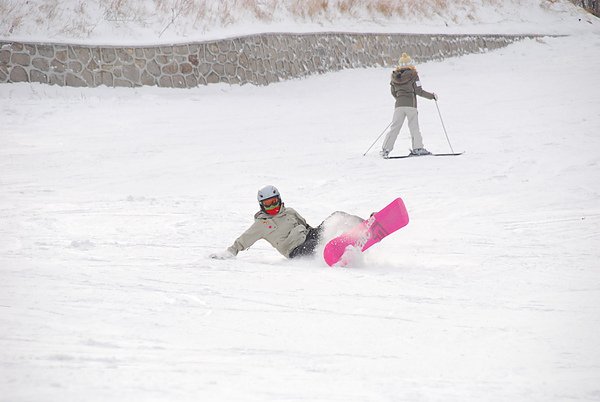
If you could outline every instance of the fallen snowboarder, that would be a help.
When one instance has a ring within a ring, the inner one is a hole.
[[[261,210],[254,215],[254,222],[251,227],[235,240],[232,246],[221,252],[210,254],[209,257],[215,259],[227,259],[234,258],[239,252],[247,249],[260,239],[266,240],[283,255],[287,258],[292,258],[314,255],[317,246],[335,235],[334,231],[344,231],[348,230],[364,221],[362,218],[339,211],[333,213],[315,228],[311,227],[301,215],[291,208],[286,208],[277,189],[272,184],[259,189],[257,197]],[[331,236],[327,236],[330,232]]]

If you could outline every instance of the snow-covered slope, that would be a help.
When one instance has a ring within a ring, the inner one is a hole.
[[[50,0],[0,0],[0,38],[9,40],[98,44],[146,44],[196,41],[265,32],[303,32],[326,31],[436,33],[522,33],[569,34],[598,28],[597,19],[566,0],[471,0],[451,1],[429,0],[282,0],[161,0],[151,1],[129,0],[110,1]]]
[[[444,32],[553,32],[571,36],[524,41],[495,52],[462,57],[418,66],[423,85],[440,96],[439,105],[453,148],[467,153],[457,158],[378,159],[379,144],[366,156],[361,156],[390,121],[392,108],[387,69],[348,70],[264,87],[215,85],[186,90],[105,88],[83,89],[24,84],[0,84],[0,401],[7,401],[499,401],[600,401],[600,312],[600,251],[600,39],[598,20],[563,2],[475,2],[478,12],[457,6],[424,20],[408,15],[393,21],[295,21],[282,14],[263,25],[243,19],[224,28],[209,24],[204,30],[179,20],[159,35],[169,22],[164,15],[146,24],[106,24],[98,2],[80,2],[80,15],[98,19],[96,27],[66,11],[45,20],[34,6],[41,3],[0,1],[0,33],[12,39],[120,43],[192,40],[270,30],[290,31],[321,30]],[[350,269],[329,269],[320,258],[288,261],[262,241],[229,262],[209,260],[207,254],[224,249],[252,222],[256,190],[267,183],[280,187],[284,200],[315,226],[335,209],[365,216],[401,195],[411,215],[410,224],[371,249]],[[434,102],[420,100],[420,118],[426,146],[433,151],[449,150]],[[5,30],[7,4],[26,15],[10,34]],[[403,130],[394,153],[405,153],[409,146],[408,134]],[[67,9],[76,3],[56,1],[55,10]]]
[[[375,149],[365,157],[361,155],[391,119],[392,101],[388,89],[389,70],[379,69],[344,71],[265,87],[216,85],[189,90],[134,89],[80,89],[21,84],[0,85],[0,401],[280,401],[284,400],[343,401],[592,401],[600,399],[600,314],[599,228],[600,224],[600,38],[594,34],[522,42],[493,53],[467,56],[418,66],[424,87],[440,94],[439,105],[454,149],[467,151],[458,158],[378,159]],[[412,223],[370,250],[358,267],[331,270],[321,260],[287,261],[262,241],[232,261],[212,261],[206,254],[226,248],[251,222],[257,188],[269,182],[279,187],[288,206],[294,207],[314,226],[336,209],[365,216],[400,195],[408,206]],[[422,100],[419,113],[427,147],[435,151],[448,150],[434,103]],[[395,152],[404,153],[410,144],[404,131]]]

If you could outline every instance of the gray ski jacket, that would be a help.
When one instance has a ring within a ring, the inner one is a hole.
[[[254,217],[255,220],[252,226],[236,239],[234,243],[228,249],[233,255],[237,255],[241,251],[245,250],[252,246],[258,240],[263,239],[267,241],[283,255],[288,258],[293,249],[305,242],[308,231],[310,228],[305,219],[298,214],[293,208],[287,208],[282,204],[280,211],[277,215],[272,216],[262,211],[257,212]]]
[[[412,68],[401,68],[393,71],[391,75],[391,81],[390,83],[392,96],[396,99],[395,108],[400,107],[417,107],[416,95],[430,99],[434,99],[434,95],[431,93],[424,90],[421,85],[417,71]]]

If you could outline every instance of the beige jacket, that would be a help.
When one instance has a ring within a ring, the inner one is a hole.
[[[263,239],[267,241],[283,255],[288,258],[291,251],[306,240],[306,236],[310,227],[305,220],[296,211],[291,208],[286,208],[283,204],[280,211],[276,216],[269,215],[262,211],[255,214],[255,221],[252,226],[236,239],[232,246],[227,249],[235,256],[241,251],[245,250],[252,246],[258,240]]]

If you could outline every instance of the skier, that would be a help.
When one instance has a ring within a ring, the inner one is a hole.
[[[403,53],[399,59],[398,65],[391,75],[391,93],[395,100],[395,108],[391,125],[389,130],[386,135],[380,154],[384,159],[388,158],[390,152],[393,150],[395,142],[405,119],[407,119],[412,141],[411,155],[427,155],[432,154],[424,147],[419,125],[416,95],[429,99],[433,99],[437,101],[437,95],[423,90],[412,58],[407,53]]]
[[[209,257],[215,259],[229,259],[234,257],[241,251],[248,249],[258,240],[263,239],[268,242],[287,258],[313,255],[317,246],[321,242],[326,225],[331,224],[338,229],[347,230],[362,222],[362,218],[339,211],[335,212],[316,228],[311,227],[301,215],[291,208],[286,208],[277,189],[271,185],[267,185],[258,191],[257,197],[261,210],[254,215],[254,224],[235,240],[232,246],[221,252],[210,254]]]

